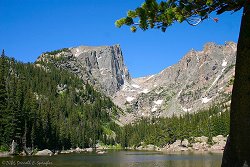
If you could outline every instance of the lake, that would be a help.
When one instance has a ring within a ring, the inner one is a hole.
[[[102,155],[94,153],[81,153],[63,154],[47,157],[36,156],[24,157],[10,157],[0,158],[0,166],[18,166],[22,167],[35,166],[45,167],[46,166],[51,167],[55,166],[70,167],[219,167],[221,163],[222,154],[165,154],[158,152],[134,151],[108,151],[108,153]]]

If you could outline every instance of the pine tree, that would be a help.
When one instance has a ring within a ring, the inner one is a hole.
[[[25,115],[24,104],[24,82],[22,77],[18,76],[19,78],[16,85],[16,92],[15,105],[16,105],[14,113],[15,115],[15,138],[19,146],[20,150],[23,148],[22,139],[21,141],[24,132],[25,130],[25,120],[27,117],[26,113]]]
[[[7,143],[11,143],[11,141],[15,139],[15,133],[17,125],[17,113],[16,94],[16,83],[14,59],[13,59],[9,61],[9,65],[10,69],[8,72],[7,79],[7,106],[6,111],[4,116],[5,118],[5,125],[4,130],[5,142]]]
[[[5,76],[7,64],[6,63],[5,53],[3,49],[0,60],[0,145],[7,144],[5,143],[4,142],[4,128],[6,120],[5,119],[7,105],[6,104],[7,99],[6,82],[6,76]]]

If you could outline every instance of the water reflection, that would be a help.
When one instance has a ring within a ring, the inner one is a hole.
[[[38,162],[50,162],[47,164],[41,164],[38,166],[45,166],[80,167],[215,167],[220,166],[222,155],[220,154],[164,154],[156,152],[147,152],[125,151],[110,151],[106,154],[100,155],[93,153],[69,154],[47,157],[26,157],[0,158],[0,166],[16,166],[18,165],[14,165],[6,164],[6,162],[11,161],[15,162],[23,162],[23,164],[21,163],[18,166],[23,167],[33,166],[32,165],[24,163],[29,161],[37,163]]]

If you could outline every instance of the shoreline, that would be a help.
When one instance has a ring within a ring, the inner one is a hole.
[[[187,154],[185,153],[191,154],[189,153],[198,154],[223,154],[225,145],[226,143],[227,137],[223,137],[222,135],[218,135],[218,136],[213,137],[211,142],[208,142],[208,137],[203,136],[199,137],[194,137],[191,142],[186,139],[182,140],[176,140],[173,144],[168,144],[164,145],[166,146],[160,147],[150,144],[147,145],[145,142],[141,142],[137,147],[135,146],[130,147],[122,148],[120,144],[114,145],[113,146],[107,145],[98,145],[97,147],[93,148],[72,148],[68,150],[53,150],[53,153],[51,150],[47,149],[42,150],[35,152],[31,152],[27,155],[24,151],[14,155],[9,152],[5,151],[4,152],[0,152],[0,157],[23,156],[49,156],[61,154],[78,153],[91,153],[104,154],[108,152],[110,150],[123,150],[140,151],[144,151],[161,152],[164,154]]]
[[[17,156],[37,156],[55,156],[61,154],[66,154],[83,153],[92,153],[101,154],[105,154],[109,151],[135,151],[152,152],[161,153],[165,155],[183,154],[223,154],[223,150],[206,150],[208,151],[201,150],[197,150],[179,151],[173,151],[155,150],[148,150],[144,149],[142,150],[134,149],[130,149],[126,148],[128,149],[98,149],[91,151],[76,151],[76,149],[68,150],[63,150],[52,154],[44,155],[35,155],[37,154],[31,155],[21,155],[19,154],[13,155],[8,152],[0,152],[0,158],[12,157]]]

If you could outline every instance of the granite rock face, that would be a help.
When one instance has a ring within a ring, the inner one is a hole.
[[[42,61],[49,62],[53,63],[56,67],[66,69],[73,73],[77,75],[85,81],[93,85],[100,90],[106,94],[106,95],[111,96],[118,91],[125,82],[130,80],[131,78],[127,68],[124,64],[123,56],[121,49],[119,45],[115,45],[113,46],[106,46],[94,47],[82,46],[59,50],[58,51],[48,52],[43,54],[37,59],[36,63],[38,64]]]
[[[113,102],[126,112],[120,116],[119,120],[121,124],[126,124],[132,122],[141,117],[169,117],[174,114],[177,115],[194,112],[211,106],[211,104],[222,101],[230,105],[230,98],[234,76],[236,53],[237,45],[232,42],[228,42],[224,45],[217,45],[214,43],[206,43],[202,51],[191,50],[177,63],[163,70],[159,73],[154,75],[138,78],[131,78],[127,68],[124,63],[122,51],[119,45],[94,47],[83,46],[68,48],[42,54],[36,61],[36,65],[48,71],[47,67],[44,67],[41,62],[50,62],[59,68],[66,69],[83,79],[83,81],[91,84],[97,89],[112,98]],[[65,85],[58,85],[58,91],[62,92]]]
[[[127,115],[121,117],[121,121],[125,124],[131,122],[137,118],[142,117],[170,117],[168,116],[183,114],[188,112],[191,113],[210,106],[213,103],[224,101],[230,103],[230,98],[234,76],[234,69],[236,57],[236,50],[237,46],[234,42],[229,42],[224,45],[217,45],[213,43],[207,43],[202,51],[198,51],[192,50],[185,55],[178,63],[163,70],[157,74],[145,77],[137,78],[132,79],[130,83],[125,83],[120,91],[117,92],[113,97],[115,103],[120,106],[128,112]]]

